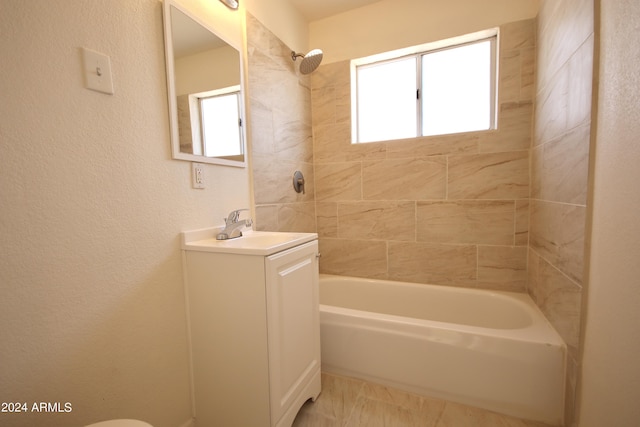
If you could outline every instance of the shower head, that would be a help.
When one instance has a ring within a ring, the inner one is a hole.
[[[304,55],[292,51],[291,56],[294,62],[299,57],[303,57],[300,67],[300,72],[303,74],[308,74],[314,71],[320,64],[322,60],[323,56],[323,51],[319,49],[315,49]]]

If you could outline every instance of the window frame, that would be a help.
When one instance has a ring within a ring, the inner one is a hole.
[[[357,73],[358,67],[385,63],[399,60],[409,57],[415,57],[417,65],[416,70],[416,85],[419,92],[416,96],[416,119],[417,123],[415,136],[407,139],[422,138],[436,136],[452,135],[456,133],[451,133],[423,136],[422,113],[422,56],[433,53],[486,41],[490,41],[490,67],[490,80],[491,84],[490,91],[490,127],[486,129],[458,132],[479,132],[498,129],[498,109],[499,59],[498,55],[500,38],[498,27],[438,41],[386,52],[357,59],[350,60],[351,102],[351,144],[366,144],[376,142],[383,142],[388,140],[365,141],[359,142],[358,103],[358,84]]]

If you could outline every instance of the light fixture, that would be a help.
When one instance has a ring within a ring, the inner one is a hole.
[[[234,9],[238,9],[239,4],[239,0],[220,0],[221,2],[230,8],[236,10]]]

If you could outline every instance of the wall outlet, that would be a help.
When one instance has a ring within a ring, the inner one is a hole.
[[[192,187],[196,189],[205,189],[205,185],[204,164],[198,163],[192,163]]]

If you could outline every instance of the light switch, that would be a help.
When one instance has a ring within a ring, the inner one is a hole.
[[[82,48],[83,54],[83,62],[86,88],[108,94],[114,94],[111,70],[110,60],[109,56],[103,54],[86,48]]]
[[[200,163],[192,163],[192,184],[193,188],[200,189],[205,188],[204,165]]]

